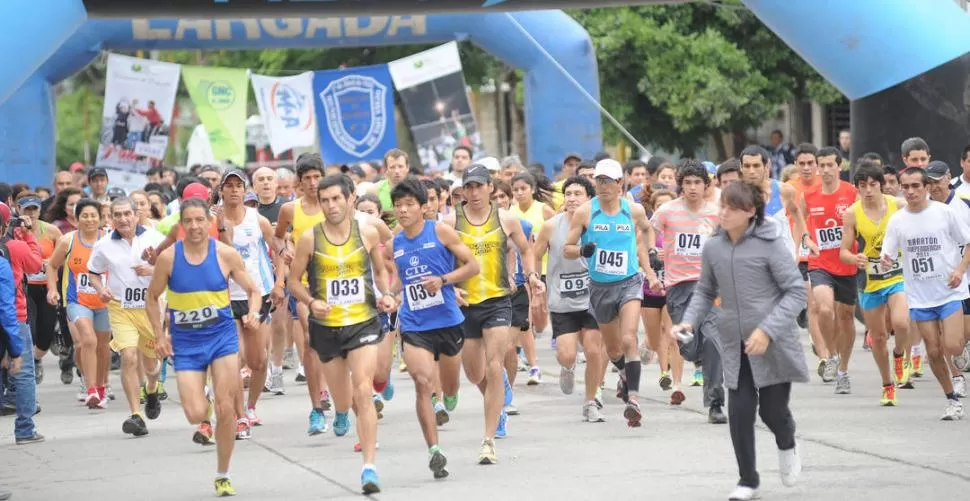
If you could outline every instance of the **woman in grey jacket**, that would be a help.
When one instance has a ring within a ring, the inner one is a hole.
[[[795,424],[789,408],[791,382],[809,382],[804,352],[795,329],[795,319],[806,304],[806,294],[803,281],[785,244],[781,224],[764,215],[765,201],[762,189],[741,181],[725,188],[721,196],[720,227],[703,248],[701,275],[683,322],[672,329],[672,334],[683,336],[707,316],[716,297],[720,297],[722,311],[718,320],[718,331],[726,386],[729,390],[728,409],[731,435],[741,479],[729,499],[741,501],[757,498],[760,481],[756,468],[755,447],[755,412],[760,400],[759,415],[775,436],[783,485],[793,486],[802,468],[795,439]]]

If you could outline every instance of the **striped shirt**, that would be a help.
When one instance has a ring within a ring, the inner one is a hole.
[[[696,212],[690,210],[684,198],[679,198],[664,204],[656,210],[651,220],[654,227],[662,236],[665,254],[664,285],[667,289],[679,283],[699,280],[701,271],[702,257],[702,249],[719,224],[719,208],[716,202],[705,201],[700,210]]]

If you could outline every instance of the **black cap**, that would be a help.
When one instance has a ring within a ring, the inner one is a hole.
[[[929,178],[935,180],[941,179],[950,173],[950,169],[948,165],[942,161],[936,160],[929,163],[926,169],[926,173]]]
[[[220,183],[220,188],[224,185],[230,177],[236,177],[242,182],[244,187],[248,187],[248,177],[245,172],[239,169],[228,169],[222,176]]]
[[[464,172],[462,178],[462,187],[470,183],[475,183],[484,185],[489,183],[491,180],[491,174],[487,167],[479,163],[475,163],[468,167]]]
[[[106,169],[98,167],[94,167],[88,171],[87,176],[89,181],[94,178],[100,176],[108,177]]]
[[[584,161],[583,160],[583,158],[580,153],[573,152],[569,152],[571,153],[567,153],[563,160],[563,164],[564,163],[571,159],[575,159],[580,162]]]
[[[106,194],[110,200],[114,200],[117,198],[128,196],[125,190],[119,187],[112,187],[107,190]]]
[[[357,176],[361,178],[365,177],[365,174],[362,168],[358,165],[352,165],[354,166],[346,165],[342,165],[340,169],[342,173],[349,173]]]

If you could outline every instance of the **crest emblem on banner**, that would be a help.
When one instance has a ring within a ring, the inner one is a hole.
[[[383,139],[387,126],[387,113],[385,99],[388,87],[372,77],[361,75],[348,75],[333,81],[319,94],[324,106],[327,126],[334,140],[340,148],[349,154],[362,159],[374,151]]]
[[[270,103],[269,110],[273,118],[279,121],[286,129],[299,128],[305,130],[313,126],[313,112],[308,98],[288,84],[281,82],[275,82],[270,90]]]

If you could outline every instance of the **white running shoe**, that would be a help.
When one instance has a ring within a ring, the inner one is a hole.
[[[566,395],[569,395],[573,393],[575,384],[575,367],[569,368],[562,366],[560,372],[559,382],[561,391]]]
[[[753,488],[742,486],[737,486],[729,496],[729,501],[746,501],[760,499],[760,493],[757,488]]]
[[[605,422],[605,417],[600,408],[595,401],[591,401],[584,404],[583,411],[584,421],[593,423]]]
[[[960,398],[967,398],[967,388],[965,378],[963,375],[959,375],[952,378],[952,382],[954,395]]]
[[[795,448],[788,450],[779,450],[779,467],[781,478],[783,485],[790,487],[795,485],[802,469],[800,453],[800,449],[796,441]]]
[[[962,403],[958,400],[952,399],[948,399],[948,404],[941,419],[941,420],[948,421],[962,420],[964,417],[964,411]]]

